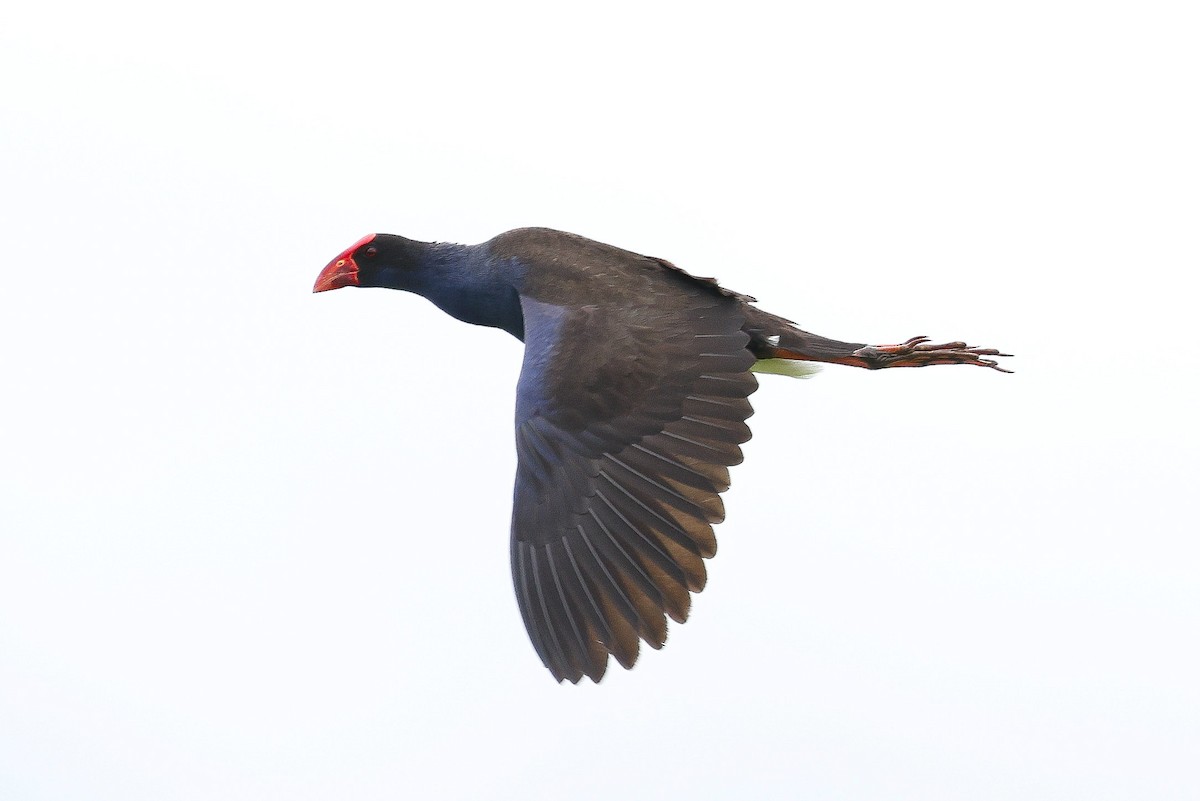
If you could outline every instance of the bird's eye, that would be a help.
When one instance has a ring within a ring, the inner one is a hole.
[[[369,258],[374,258],[377,254],[377,248],[373,246],[367,247],[364,252],[364,255]]]

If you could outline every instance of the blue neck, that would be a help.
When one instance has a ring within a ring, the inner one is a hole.
[[[446,243],[423,244],[414,268],[403,271],[403,281],[388,282],[388,286],[413,292],[425,297],[451,316],[468,323],[499,328],[523,340],[524,325],[517,288],[522,277],[520,268],[511,260],[496,260],[491,258],[483,245],[468,246]]]

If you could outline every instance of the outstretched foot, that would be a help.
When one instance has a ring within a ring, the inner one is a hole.
[[[987,367],[1006,373],[1013,372],[1000,366],[995,359],[982,358],[988,356],[1012,356],[991,348],[968,347],[965,342],[953,342],[941,344],[931,344],[928,337],[918,336],[897,345],[866,346],[855,350],[852,355],[863,360],[869,369],[876,369],[896,367],[919,367],[944,364],[968,364]]]

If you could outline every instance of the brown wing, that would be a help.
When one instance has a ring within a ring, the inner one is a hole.
[[[716,552],[712,524],[724,519],[720,493],[729,487],[728,467],[742,460],[740,445],[751,437],[745,421],[753,412],[747,397],[756,389],[740,301],[693,282],[672,280],[670,291],[645,303],[569,309],[524,298],[526,353],[518,389],[516,433],[518,456],[510,555],[519,607],[536,651],[557,680],[601,679],[610,653],[627,669],[636,662],[640,637],[656,649],[666,641],[666,614],[681,623],[688,618],[691,592],[701,591],[707,578],[703,560]]]

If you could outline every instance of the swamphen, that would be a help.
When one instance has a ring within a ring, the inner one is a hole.
[[[725,517],[719,494],[729,487],[729,467],[742,461],[740,444],[749,439],[750,396],[758,386],[752,370],[801,374],[805,363],[824,362],[874,369],[964,363],[1003,370],[990,356],[1009,355],[959,342],[932,344],[923,336],[890,347],[841,342],[805,332],[787,320],[752,306],[754,299],[720,287],[715,280],[695,277],[667,262],[552,229],[528,228],[510,231],[478,245],[419,242],[388,234],[367,235],[330,262],[317,278],[314,293],[347,286],[394,288],[418,293],[461,321],[503,329],[526,343],[516,402],[517,469],[511,531],[511,564],[519,608],[537,654],[557,680],[602,679],[610,653],[627,669],[638,659],[639,638],[658,649],[666,640],[666,615],[681,623],[688,617],[691,595],[706,585],[704,561],[717,551],[712,525]]]

